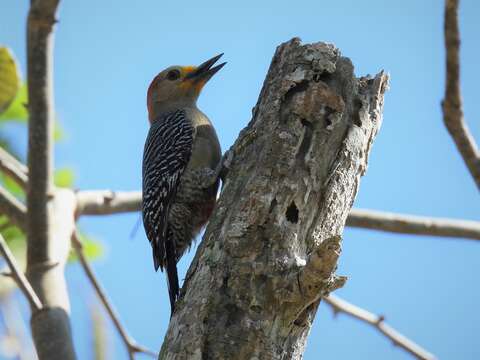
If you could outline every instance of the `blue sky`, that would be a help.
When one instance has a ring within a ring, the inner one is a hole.
[[[276,46],[297,35],[305,42],[324,41],[335,43],[355,64],[357,75],[373,74],[384,68],[391,76],[391,87],[386,97],[383,127],[372,150],[368,171],[362,182],[355,206],[397,212],[479,220],[480,208],[477,190],[442,123],[440,104],[444,90],[443,0],[372,1],[246,1],[231,3],[224,1],[182,2],[145,0],[140,2],[103,0],[64,1],[60,7],[55,46],[55,97],[57,114],[68,136],[56,149],[56,165],[74,167],[78,188],[132,190],[140,188],[142,149],[147,130],[145,95],[149,82],[158,71],[172,64],[197,64],[220,52],[228,63],[206,87],[198,105],[215,122],[223,149],[229,147],[248,121]],[[407,236],[346,229],[338,273],[349,276],[348,284],[336,294],[374,312],[385,314],[389,323],[442,359],[479,359],[478,336],[480,329],[478,266],[480,243],[465,240]],[[81,219],[81,227],[102,241],[106,248],[106,256],[93,264],[129,331],[139,342],[158,350],[168,323],[169,309],[164,276],[153,271],[150,247],[141,228],[133,240],[128,237],[138,218],[137,214]],[[305,359],[408,359],[409,355],[394,346],[370,327],[344,316],[334,319],[327,306],[321,305],[308,342]],[[466,118],[476,139],[480,142],[480,111],[476,105],[478,100],[478,48],[480,4],[474,0],[462,1],[460,15],[462,38],[462,87]],[[87,305],[96,299],[79,268],[73,265],[67,271],[71,292],[73,328],[80,360],[92,358]],[[3,2],[0,14],[0,42],[13,48],[25,75],[25,25],[28,0],[8,0]],[[126,355],[112,327],[113,359],[127,359]],[[181,272],[185,271],[192,257],[191,253],[180,262]],[[26,140],[18,138],[18,146],[22,151]]]

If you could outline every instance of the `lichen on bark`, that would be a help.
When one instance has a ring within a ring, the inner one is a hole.
[[[277,48],[250,122],[232,147],[233,162],[214,213],[188,272],[176,310],[171,321],[158,359],[300,359],[321,297],[343,285],[346,278],[335,275],[337,260],[341,250],[341,238],[345,222],[357,192],[360,178],[364,174],[371,145],[381,124],[384,94],[389,78],[382,71],[374,77],[355,78],[352,63],[331,44],[319,43],[302,45],[299,39],[293,39]]]

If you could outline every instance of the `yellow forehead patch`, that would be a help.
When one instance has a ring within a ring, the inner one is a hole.
[[[205,81],[197,81],[193,82],[189,80],[190,81],[182,81],[180,84],[180,88],[181,88],[185,91],[189,91],[193,89],[196,93],[199,93],[205,84]],[[197,70],[197,66],[183,66],[182,68],[181,66],[182,75],[185,76],[194,71]]]
[[[184,66],[180,68],[182,69],[181,70],[184,76],[194,71],[195,69],[196,71],[196,67],[194,66]]]

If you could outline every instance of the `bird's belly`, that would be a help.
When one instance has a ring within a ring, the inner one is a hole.
[[[175,240],[178,259],[182,256],[186,249],[190,247],[195,237],[207,223],[214,209],[219,182],[218,180],[211,186],[205,189],[199,186],[199,172],[202,170],[192,170],[186,169],[181,178],[178,190],[170,209],[169,216],[169,225],[173,232]]]
[[[198,216],[195,216],[193,221],[194,231],[195,235],[199,233],[201,230],[207,223],[210,217],[211,216],[216,203],[216,196],[213,196],[204,203],[199,205],[198,208],[198,213],[197,211]]]

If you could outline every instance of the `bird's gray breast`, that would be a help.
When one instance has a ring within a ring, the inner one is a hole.
[[[191,157],[187,167],[186,171],[207,167],[211,169],[215,169],[221,158],[221,150],[218,138],[214,128],[206,115],[197,108],[187,108],[186,110],[187,118],[190,120],[194,129],[194,138],[192,148]]]
[[[211,125],[206,124],[204,125],[200,125],[196,127],[195,135],[193,143],[192,155],[187,168],[194,169],[207,167],[211,169],[215,169],[220,160],[221,156],[220,144],[214,129]]]

